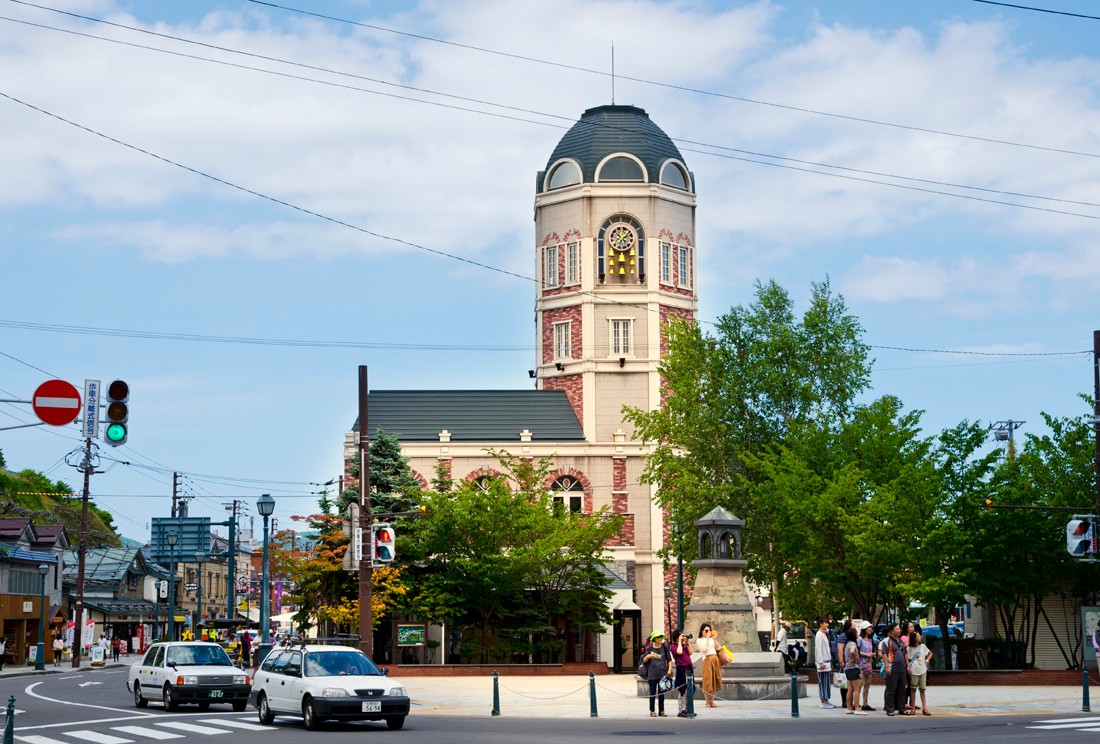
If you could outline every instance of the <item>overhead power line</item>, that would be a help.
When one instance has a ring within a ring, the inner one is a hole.
[[[1096,158],[1100,158],[1100,154],[1025,143],[880,120],[739,96],[637,77],[574,65],[462,43],[361,22],[261,0],[247,0],[254,4],[298,14],[420,40],[521,61],[623,80],[701,95],[836,119],[994,144]]]
[[[1038,12],[1079,18],[1093,20],[1100,20],[1100,16],[1095,16],[1065,11],[1041,8],[991,0],[973,0],[976,2],[984,4]]]
[[[390,93],[201,56],[139,44],[4,16],[0,16],[1,20],[118,45],[284,78],[495,118],[565,130],[576,123],[571,117],[408,85],[212,44],[25,2],[21,0],[11,1],[126,30],[225,52],[361,80],[400,89],[559,121],[559,124]],[[965,195],[880,181],[870,178],[852,178],[832,171],[840,171],[909,182],[1048,202],[1100,208],[1099,203],[1018,192],[831,164],[692,140],[680,137],[671,137],[675,142],[708,149],[680,148],[688,152],[861,182],[960,198],[972,198]],[[601,122],[581,121],[582,125],[615,131],[622,128]],[[978,201],[1029,208],[1018,203],[972,197]],[[1076,213],[1046,210],[1074,216],[1089,216]],[[733,157],[724,153],[737,153],[748,157]],[[768,161],[753,160],[766,157]]]

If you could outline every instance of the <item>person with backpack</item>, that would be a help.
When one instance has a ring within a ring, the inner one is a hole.
[[[886,669],[886,681],[884,699],[884,708],[888,716],[895,716],[899,711],[905,713],[907,702],[902,696],[907,692],[907,666],[906,647],[900,639],[901,629],[897,623],[890,623],[887,635],[880,644],[879,652]]]
[[[658,685],[663,678],[672,678],[674,671],[672,654],[668,646],[664,644],[665,638],[663,631],[656,630],[651,633],[649,642],[643,650],[642,663],[646,665],[646,677],[649,688],[649,709],[651,717],[666,717],[665,709],[664,692],[658,690]]]

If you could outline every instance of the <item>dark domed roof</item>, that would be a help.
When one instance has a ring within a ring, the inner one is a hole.
[[[582,116],[561,139],[547,162],[547,169],[561,158],[572,158],[581,165],[584,183],[594,183],[597,165],[608,155],[624,152],[635,156],[643,162],[651,182],[658,182],[661,165],[671,157],[683,162],[683,158],[669,136],[652,121],[643,109],[628,105],[605,105],[586,110]],[[537,192],[542,193],[545,171],[539,173]]]

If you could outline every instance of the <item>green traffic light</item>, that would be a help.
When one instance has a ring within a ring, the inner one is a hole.
[[[106,439],[110,442],[120,442],[124,440],[126,436],[126,427],[121,424],[114,423],[107,426],[105,432]]]

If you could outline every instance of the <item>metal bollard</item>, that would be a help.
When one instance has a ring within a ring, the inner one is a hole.
[[[497,671],[493,671],[493,705],[491,713],[492,716],[500,716],[499,683],[499,675]]]
[[[597,703],[595,681],[593,672],[589,672],[590,711],[590,717],[594,718],[598,717]]]
[[[9,700],[6,712],[6,719],[3,737],[3,744],[13,744],[14,736],[15,699],[13,694]]]
[[[1083,668],[1082,709],[1083,712],[1091,712],[1089,693],[1089,680],[1087,663],[1083,663]]]
[[[693,667],[688,667],[687,672],[687,695],[685,717],[691,719],[695,718],[697,715],[694,710],[694,691],[695,693]]]
[[[799,718],[798,697],[798,684],[797,671],[792,665],[791,672],[791,718]]]

